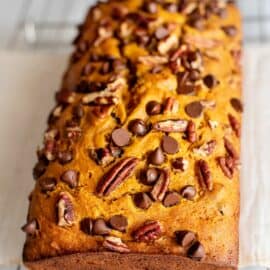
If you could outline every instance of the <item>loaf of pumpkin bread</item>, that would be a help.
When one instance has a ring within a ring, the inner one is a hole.
[[[239,179],[240,126],[243,107],[241,100],[241,21],[239,13],[233,1],[213,0],[113,0],[99,3],[91,8],[84,23],[79,28],[79,35],[74,41],[75,50],[72,56],[60,90],[56,94],[57,105],[50,114],[43,146],[37,151],[38,161],[33,170],[35,187],[29,198],[30,204],[27,222],[22,228],[27,237],[23,253],[24,262],[29,269],[94,270],[139,269],[164,270],[237,269],[238,259]]]

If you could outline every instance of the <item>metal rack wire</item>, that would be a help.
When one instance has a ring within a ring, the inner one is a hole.
[[[64,49],[68,48],[70,43],[76,32],[75,26],[81,21],[88,7],[96,1],[94,0],[34,0],[23,0],[23,2],[19,16],[17,27],[10,41],[10,46],[15,48],[38,49]],[[262,43],[270,41],[270,0],[239,0],[238,3],[244,14],[244,19],[245,41],[249,43],[252,42]]]

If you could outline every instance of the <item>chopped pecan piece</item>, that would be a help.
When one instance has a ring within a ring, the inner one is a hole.
[[[213,187],[213,182],[211,174],[210,169],[206,161],[202,160],[199,160],[196,165],[197,165],[197,174],[199,181],[200,184],[203,189],[208,189],[206,190],[212,191]]]
[[[97,118],[102,119],[103,119],[109,116],[112,109],[113,108],[112,105],[101,105],[99,106],[95,106],[93,107],[92,112]]]
[[[230,113],[228,116],[230,124],[237,137],[240,137],[241,135],[241,126],[237,119],[232,115]]]
[[[36,236],[38,232],[39,228],[38,220],[34,219],[29,221],[23,226],[22,226],[21,230],[27,234],[28,235],[32,236]]]
[[[113,33],[112,29],[110,28],[112,27],[108,27],[103,26],[99,27],[98,32],[98,37],[93,45],[97,47],[98,46],[107,39],[111,37],[112,37]]]
[[[57,205],[58,213],[58,226],[64,227],[65,226],[71,226],[73,225],[75,221],[75,217],[74,210],[72,202],[70,198],[70,195],[66,192],[61,192],[59,198]]]
[[[114,159],[114,158],[111,153],[110,149],[106,148],[100,148],[96,149],[92,149],[89,151],[89,155],[91,159],[92,159],[99,165],[105,166],[111,163]]]
[[[153,124],[153,129],[164,132],[185,132],[187,128],[188,124],[188,121],[186,120],[181,119],[178,119],[174,120],[166,120],[157,122]]]
[[[59,133],[58,130],[54,129],[50,129],[52,130],[47,131],[44,136],[44,149],[42,150],[42,154],[45,156],[48,161],[52,161],[55,160],[57,152],[57,141]]]
[[[201,100],[200,102],[203,107],[207,109],[214,109],[216,106],[216,101],[212,100]]]
[[[130,250],[127,245],[123,243],[121,239],[117,237],[107,236],[104,241],[102,246],[111,251],[122,253],[126,253],[130,252]]]
[[[99,182],[96,189],[96,194],[99,196],[107,196],[113,191],[133,173],[136,166],[138,162],[138,159],[133,157],[127,157],[122,160],[113,166],[103,177]]]
[[[217,47],[221,45],[223,43],[219,40],[211,39],[207,37],[200,35],[201,36],[197,35],[191,34],[185,36],[185,41],[186,43],[191,45],[197,48],[206,49],[212,49]]]
[[[170,182],[169,171],[167,170],[161,170],[157,181],[156,182],[153,188],[150,193],[151,196],[153,200],[157,201],[161,201],[163,200],[168,189],[169,183]]]
[[[82,129],[74,123],[70,123],[72,124],[68,124],[68,126],[66,126],[65,133],[66,131],[66,136],[67,138],[72,140],[76,140],[80,138],[82,133]]]
[[[216,147],[217,142],[215,141],[217,140],[213,140],[209,141],[199,147],[193,149],[193,151],[194,153],[204,157],[209,156],[211,154],[212,154]]]
[[[161,40],[158,45],[158,50],[161,55],[165,55],[170,51],[173,49],[177,48],[179,44],[179,41],[176,35],[169,35],[165,40]]]
[[[109,100],[111,100],[110,104],[115,104],[114,99],[112,98],[114,98],[112,94],[105,91],[104,91],[100,93],[92,93],[85,95],[82,99],[82,103],[88,105],[92,104],[96,104],[100,105],[105,103],[108,104],[109,102]]]
[[[140,56],[138,59],[139,62],[150,67],[154,67],[158,65],[165,64],[169,61],[168,60],[167,57],[163,56],[155,56],[149,55],[147,56]]]
[[[143,242],[151,242],[157,239],[161,236],[162,232],[161,225],[156,221],[147,221],[149,222],[145,222],[143,226],[142,226],[133,233],[133,236],[136,241]]]
[[[172,160],[172,166],[173,170],[183,172],[187,170],[189,165],[189,161],[188,160],[181,157],[179,157],[177,158]]]
[[[196,125],[195,124],[193,121],[189,121],[188,124],[186,132],[187,140],[191,143],[193,143],[197,141]]]

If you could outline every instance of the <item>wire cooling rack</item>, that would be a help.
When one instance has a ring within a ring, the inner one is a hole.
[[[10,47],[16,48],[37,49],[51,49],[53,50],[70,48],[69,47],[70,42],[76,33],[76,25],[82,21],[89,6],[96,2],[95,0],[23,0],[20,12],[18,19],[18,23],[13,36],[10,40]],[[244,19],[245,42],[262,43],[270,41],[270,0],[238,0],[238,3],[242,11]]]

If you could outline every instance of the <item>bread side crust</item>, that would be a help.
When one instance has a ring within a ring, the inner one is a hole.
[[[174,255],[162,255],[140,254],[121,254],[109,252],[101,252],[97,253],[89,252],[81,253],[68,255],[35,261],[36,262],[25,262],[25,266],[32,270],[59,270],[57,269],[66,270],[117,270],[121,269],[130,270],[174,270],[178,269],[185,270],[236,270],[237,267],[204,263],[197,262],[186,258]]]

